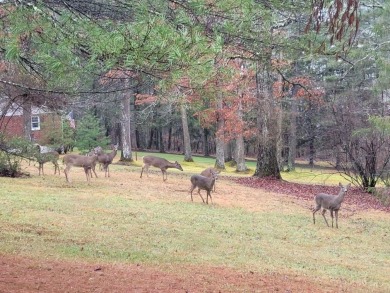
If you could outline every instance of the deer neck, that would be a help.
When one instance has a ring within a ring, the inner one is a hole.
[[[336,196],[336,201],[339,203],[341,203],[343,200],[346,193],[346,191],[342,191],[344,190],[340,191],[337,197]]]

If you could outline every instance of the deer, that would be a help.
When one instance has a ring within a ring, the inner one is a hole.
[[[204,170],[199,174],[201,175],[210,178],[215,177],[215,180],[217,180],[218,176],[218,174],[221,172],[215,168],[211,167]],[[214,183],[213,191],[215,192],[216,190],[216,184]],[[198,191],[199,193],[199,188]]]
[[[105,170],[105,177],[110,177],[109,169],[109,165],[111,164],[117,153],[118,145],[113,145],[112,147],[113,151],[112,152],[107,154],[105,153],[99,154],[98,157],[98,161],[103,167],[104,172]]]
[[[351,185],[351,183],[344,185],[340,183],[339,184],[340,190],[338,194],[339,195],[332,195],[324,193],[320,193],[315,196],[315,203],[316,205],[313,211],[313,222],[315,225],[315,213],[322,208],[323,208],[322,215],[328,227],[329,227],[328,221],[327,220],[325,216],[326,211],[329,210],[331,215],[332,221],[332,228],[334,227],[333,224],[333,212],[335,212],[336,222],[336,228],[338,228],[338,212],[344,199],[344,197]]]
[[[167,181],[167,174],[166,170],[169,168],[175,168],[179,170],[183,171],[182,166],[176,161],[172,163],[163,158],[152,156],[144,156],[143,159],[143,166],[141,172],[140,178],[142,178],[143,171],[145,170],[148,178],[148,173],[149,167],[152,166],[161,169],[163,177],[163,181]]]
[[[57,174],[57,169],[58,171],[58,175],[60,175],[60,169],[58,164],[59,154],[59,153],[55,151],[50,151],[52,152],[40,153],[36,154],[35,157],[39,165],[38,167],[39,171],[39,176],[41,175],[41,171],[42,171],[42,175],[44,175],[43,165],[47,162],[52,162],[55,168],[55,172],[54,175]]]
[[[104,154],[103,149],[101,146],[98,146],[92,149],[87,153],[86,152],[86,156],[91,156],[96,155],[100,156],[98,155]],[[100,162],[99,165],[99,170],[102,170],[102,166]]]
[[[195,188],[198,187],[198,193],[204,204],[205,202],[200,192],[201,189],[207,191],[206,205],[207,203],[208,205],[208,198],[210,197],[212,204],[211,190],[212,190],[215,183],[216,177],[217,179],[217,174],[215,173],[211,173],[211,177],[208,177],[200,175],[194,174],[196,175],[192,175],[190,179],[192,184],[190,191],[191,197],[191,201],[193,201],[193,198],[192,193]]]
[[[66,166],[64,170],[67,182],[70,182],[69,172],[70,172],[71,167],[75,166],[76,167],[83,167],[86,175],[87,180],[89,183],[90,179],[89,176],[93,177],[92,172],[94,173],[96,178],[98,177],[95,171],[95,167],[98,159],[98,157],[96,154],[92,156],[86,156],[75,154],[68,154],[63,157],[63,162]]]
[[[50,151],[50,148],[46,146],[42,146],[38,144],[35,144],[32,153],[34,159],[38,162],[39,166],[38,167],[39,171],[39,175],[40,177],[42,171],[42,175],[44,175],[44,171],[43,166],[46,162],[52,162],[55,168],[55,172],[54,175],[57,174],[57,169],[60,176],[60,169],[58,164],[59,154],[57,151]]]

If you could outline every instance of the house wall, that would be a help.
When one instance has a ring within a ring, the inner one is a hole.
[[[0,131],[8,137],[23,137],[24,135],[24,130],[23,126],[24,122],[23,116],[15,116],[9,117],[11,116],[7,116],[1,119],[0,120]]]
[[[24,128],[24,120],[23,116],[7,116],[0,119],[0,132],[4,133],[6,136],[11,138],[16,137],[25,137]],[[31,130],[31,140],[35,142],[40,144],[44,144],[44,134],[49,130],[44,128],[48,123],[53,122],[57,129],[61,127],[61,118],[55,114],[49,113],[43,114],[33,114],[32,116],[40,116],[40,130]]]

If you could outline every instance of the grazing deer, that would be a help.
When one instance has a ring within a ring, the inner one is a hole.
[[[315,213],[322,208],[323,208],[322,215],[328,227],[329,227],[328,221],[327,220],[325,216],[326,210],[329,210],[331,215],[332,221],[332,229],[333,227],[333,212],[335,212],[336,222],[336,228],[338,228],[338,212],[344,199],[344,197],[346,193],[350,187],[351,184],[343,185],[339,182],[340,190],[338,196],[323,193],[317,194],[315,197],[316,208],[313,211],[313,221],[315,225]]]
[[[58,175],[60,175],[60,169],[58,164],[59,154],[58,152],[54,151],[51,152],[41,153],[36,154],[35,157],[39,165],[39,175],[41,175],[41,171],[42,171],[42,175],[44,175],[43,165],[47,162],[52,162],[55,168],[55,173],[53,174],[56,174],[58,169]]]
[[[89,176],[93,177],[92,176],[92,171],[97,179],[97,175],[95,171],[95,167],[98,159],[97,155],[90,156],[86,156],[74,154],[68,154],[63,157],[63,163],[67,166],[64,170],[67,182],[71,182],[70,181],[69,173],[72,166],[79,167],[83,167],[86,175],[87,180],[89,183],[90,179]]]
[[[148,178],[148,171],[150,166],[156,167],[161,169],[163,176],[163,181],[167,181],[167,174],[166,170],[169,168],[175,168],[180,170],[183,171],[182,166],[176,161],[172,163],[163,158],[152,156],[147,156],[143,157],[143,165],[140,178],[142,178],[143,171],[145,170]]]
[[[98,156],[98,161],[103,167],[104,172],[105,170],[105,177],[107,177],[107,173],[109,178],[110,176],[109,169],[109,165],[111,164],[117,153],[118,145],[113,145],[112,147],[113,151],[111,153],[105,154],[106,153],[100,154]]]
[[[210,197],[212,204],[211,190],[212,190],[215,183],[216,177],[217,179],[217,175],[216,173],[212,173],[211,172],[212,176],[211,178],[205,176],[199,175],[192,175],[190,180],[192,184],[190,192],[191,196],[191,201],[193,201],[193,198],[192,193],[195,188],[198,187],[198,193],[204,204],[205,202],[201,194],[200,195],[200,190],[206,190],[207,192],[206,204],[208,204],[208,198]]]
[[[216,181],[218,177],[218,174],[221,172],[215,168],[211,167],[204,170],[199,174],[201,175],[210,178],[216,177],[215,178]],[[213,191],[215,192],[216,190],[216,184],[214,183]],[[199,188],[198,191],[199,193]]]

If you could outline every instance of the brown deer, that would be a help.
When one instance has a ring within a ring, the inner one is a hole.
[[[215,183],[216,177],[217,179],[217,174],[215,173],[211,173],[211,178],[205,176],[199,175],[192,175],[190,180],[191,180],[192,185],[190,191],[191,197],[191,201],[193,201],[193,198],[192,193],[195,188],[198,187],[198,193],[204,204],[205,202],[201,194],[200,195],[200,190],[206,190],[207,192],[206,204],[208,204],[208,198],[210,197],[212,204],[211,190],[212,190]]]
[[[99,154],[98,157],[98,161],[103,167],[104,172],[105,170],[105,177],[110,177],[109,169],[109,165],[111,164],[117,153],[118,145],[113,145],[112,147],[113,151],[111,153],[105,154],[107,153]]]
[[[103,148],[100,146],[98,146],[94,148],[89,151],[86,155],[87,156],[99,155],[104,154]],[[102,166],[100,162],[99,165],[99,170],[102,170]],[[91,175],[92,177],[92,174]]]
[[[143,159],[143,166],[141,172],[140,178],[142,178],[143,171],[145,170],[148,178],[148,171],[150,166],[156,167],[161,169],[163,177],[163,181],[167,181],[167,174],[166,170],[169,168],[175,168],[180,170],[183,171],[182,166],[176,161],[172,163],[163,158],[152,156],[144,156]]]
[[[55,151],[52,151],[51,148],[50,148],[46,146],[42,146],[38,144],[34,144],[33,146],[32,153],[32,159],[34,159],[38,162],[39,166],[38,167],[39,171],[39,175],[40,177],[42,171],[42,175],[44,175],[44,171],[43,166],[46,162],[52,162],[55,168],[55,173],[53,174],[57,174],[57,169],[60,176],[60,171],[58,163],[59,155],[59,153]]]
[[[90,156],[86,156],[74,154],[68,154],[63,157],[63,162],[66,166],[64,170],[67,182],[70,182],[70,178],[69,174],[71,167],[75,166],[76,167],[83,167],[86,175],[87,180],[89,183],[90,179],[89,176],[93,177],[92,172],[94,173],[96,178],[98,177],[95,171],[95,167],[98,159],[97,155]]]
[[[44,175],[43,165],[47,162],[52,162],[55,168],[55,171],[54,176],[57,172],[58,169],[58,175],[60,175],[60,169],[58,164],[59,154],[58,152],[54,151],[50,152],[42,153],[37,153],[35,156],[36,159],[39,165],[39,175],[41,175],[41,171],[42,171],[42,175]]]
[[[313,222],[315,225],[315,213],[322,208],[323,208],[322,215],[328,227],[329,227],[328,221],[327,220],[325,216],[326,210],[329,210],[331,215],[332,221],[332,229],[333,227],[333,212],[335,212],[336,222],[336,228],[338,228],[338,212],[344,199],[344,197],[346,193],[350,187],[350,183],[346,185],[339,183],[340,189],[338,196],[323,193],[317,194],[315,197],[315,203],[316,205],[313,211]]]
[[[201,175],[210,178],[216,177],[215,178],[216,181],[218,177],[218,174],[221,172],[215,168],[211,167],[204,170],[199,174]],[[214,183],[213,191],[215,192],[216,190],[216,184]],[[199,193],[199,188],[198,191]]]

